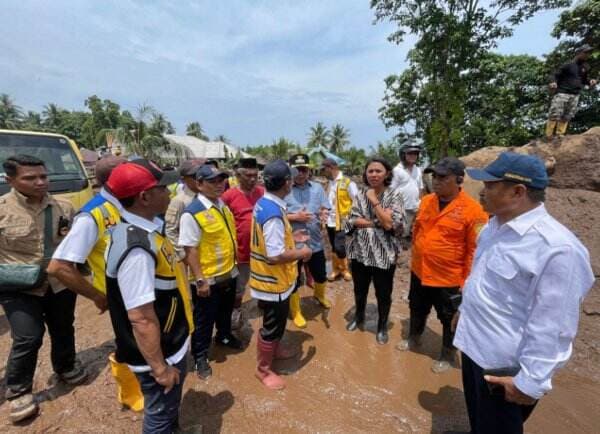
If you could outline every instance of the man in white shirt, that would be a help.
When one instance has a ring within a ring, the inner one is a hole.
[[[121,222],[110,229],[110,239],[106,256],[106,280],[108,305],[116,340],[116,361],[127,364],[137,377],[144,397],[144,408],[143,433],[173,432],[177,427],[183,384],[186,372],[186,355],[189,347],[191,323],[191,308],[182,268],[178,265],[174,246],[163,234],[163,222],[156,217],[165,212],[170,198],[167,186],[177,179],[177,172],[164,172],[148,160],[137,160],[122,164],[113,170],[106,184],[123,206]]]
[[[505,152],[483,170],[466,169],[471,178],[485,182],[480,197],[485,210],[494,216],[480,234],[471,273],[465,284],[454,343],[462,352],[463,384],[472,433],[523,433],[523,425],[539,399],[552,388],[551,380],[556,371],[569,360],[577,329],[580,305],[594,281],[587,250],[571,232],[548,214],[543,204],[548,179],[543,162],[538,157]]]
[[[399,155],[401,160],[393,170],[393,178],[391,187],[395,189],[399,187],[399,183],[402,178],[398,176],[403,172],[409,175],[415,182],[419,192],[419,197],[423,195],[424,191],[424,186],[422,172],[421,168],[417,164],[422,149],[420,145],[410,142],[403,145],[400,150]]]

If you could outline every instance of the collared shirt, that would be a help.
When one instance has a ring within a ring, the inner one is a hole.
[[[180,246],[195,247],[200,243],[202,236],[202,231],[200,227],[192,214],[188,213],[182,213],[180,221],[180,232],[178,244]],[[207,210],[214,207],[221,211],[225,205],[221,199],[217,199],[214,203],[201,193],[197,193],[197,198]]]
[[[151,254],[141,248],[133,248],[123,260],[117,272],[117,278],[124,305],[127,311],[155,301],[155,261]],[[123,210],[121,215],[123,220],[150,233],[162,231],[163,224],[162,220],[156,218],[152,221],[146,219],[138,215]],[[175,365],[186,355],[190,340],[189,336],[183,346],[174,354],[166,358],[166,362],[170,365]],[[151,368],[147,365],[128,365],[133,372],[148,372]]]
[[[191,203],[195,196],[195,193],[183,183],[183,186],[176,195],[170,202],[167,210],[165,214],[165,235],[173,244],[180,260],[185,257],[185,251],[179,244],[179,226],[181,217],[186,207]]]
[[[327,194],[331,208],[328,216],[327,223],[327,227],[336,227],[336,214],[337,192],[337,182],[343,178],[344,174],[340,171],[334,180],[330,180],[328,186],[328,190]],[[354,201],[358,193],[358,187],[352,180],[348,187],[348,192],[353,201]]]
[[[580,304],[594,282],[588,251],[570,231],[548,214],[543,204],[501,225],[493,217],[480,234],[471,273],[465,283],[459,319],[454,344],[482,368],[521,367],[514,380],[517,389],[537,400],[552,388],[551,377],[570,357],[578,323]]]
[[[419,177],[420,170],[415,165],[413,168],[412,173],[417,172],[417,178],[413,177],[404,167],[400,162],[393,170],[393,178],[390,187],[395,190],[398,190],[402,195],[405,210],[410,210],[415,211],[418,209],[420,202],[420,189],[422,188],[422,178]],[[419,178],[420,179],[421,185],[419,187]]]
[[[244,263],[248,264],[250,260],[250,250],[251,228],[253,210],[256,203],[264,194],[264,189],[260,186],[256,186],[250,194],[246,193],[238,186],[225,191],[221,197],[223,201],[229,208],[235,219],[238,248],[238,252],[237,259],[238,263]]]
[[[45,218],[45,210],[49,205],[52,209],[52,251],[56,248],[65,237],[59,233],[59,222],[61,218],[73,222],[74,208],[68,200],[48,195],[39,203],[29,202],[27,197],[13,189],[9,192],[0,197],[0,263],[7,264],[15,264],[48,265],[44,263],[51,258],[44,258]],[[48,276],[48,282],[52,290],[58,292],[66,288],[58,279]],[[47,283],[41,287],[25,293],[41,296],[47,292]]]
[[[283,220],[276,218],[272,218],[265,223],[263,227],[263,233],[265,240],[266,253],[268,257],[275,257],[281,255],[285,250],[285,228]],[[274,302],[285,300],[291,295],[295,287],[295,282],[285,292],[280,294],[260,292],[251,289],[251,294],[252,298]],[[274,202],[281,207],[284,213],[288,210],[285,201],[274,195],[266,191],[263,197]]]
[[[298,185],[294,184],[290,193],[286,196],[285,201],[288,213],[296,213],[304,210],[313,214],[312,218],[308,223],[298,222],[291,223],[294,230],[301,229],[307,229],[310,236],[309,247],[315,252],[323,250],[323,242],[321,228],[320,212],[322,208],[332,209],[324,190],[321,185],[315,182],[308,181],[303,185]]]
[[[94,246],[98,240],[98,230],[97,225],[93,217],[88,212],[82,212],[76,215],[73,225],[66,236],[53,254],[53,258],[81,264],[85,263]],[[120,202],[111,194],[106,189],[102,188],[99,193],[104,198],[118,209],[119,213],[122,214],[123,208]]]

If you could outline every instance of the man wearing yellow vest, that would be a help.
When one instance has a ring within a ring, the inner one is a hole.
[[[288,358],[294,355],[279,345],[284,333],[289,311],[289,298],[295,287],[297,275],[297,261],[310,259],[312,252],[307,245],[296,249],[296,243],[306,243],[310,238],[303,232],[293,232],[286,215],[286,205],[284,198],[290,193],[292,181],[291,170],[285,161],[278,160],[266,165],[263,172],[266,193],[255,205],[252,224],[250,268],[250,285],[252,297],[258,300],[259,307],[263,312],[263,322],[257,338],[257,378],[268,388],[273,390],[284,389],[285,383],[272,369],[272,360]]]
[[[323,174],[329,181],[327,190],[328,196],[331,206],[327,221],[327,231],[332,250],[332,271],[328,278],[331,281],[335,280],[341,275],[345,281],[349,281],[353,279],[349,271],[345,248],[345,242],[344,221],[348,216],[352,207],[352,203],[358,192],[356,184],[343,174],[340,170],[336,161],[330,158],[325,158],[321,164],[321,170]]]
[[[128,365],[137,377],[144,396],[144,408],[143,433],[172,433],[178,428],[178,419],[186,368],[186,358],[193,324],[186,279],[172,243],[164,236],[163,220],[156,218],[166,211],[169,201],[169,193],[167,185],[179,176],[175,171],[164,172],[148,160],[138,160],[117,166],[106,184],[123,205],[122,222],[110,228],[106,259],[106,280],[108,305],[115,337],[117,361]]]
[[[123,209],[118,199],[114,197],[105,185],[113,169],[128,160],[121,157],[116,157],[111,155],[98,161],[95,170],[96,179],[102,187],[99,193],[82,207],[75,219],[72,228],[56,250],[46,272],[58,279],[69,288],[93,300],[101,313],[107,309],[105,271],[105,252],[107,244],[107,229],[120,222],[120,216]],[[119,388],[118,397],[119,402],[132,409],[138,411],[143,410],[143,397],[135,376],[128,370],[126,365],[119,365],[112,357],[111,362],[113,372]],[[77,265],[87,263],[92,272],[92,279],[91,283],[83,276]]]
[[[216,344],[239,350],[243,349],[243,343],[231,333],[231,317],[236,297],[236,280],[238,273],[236,262],[237,243],[234,217],[229,209],[220,199],[228,174],[210,165],[205,164],[198,169],[196,176],[199,193],[185,210],[181,218],[179,245],[184,247],[186,255],[184,260],[191,270],[195,280],[191,288],[194,305],[194,316],[195,330],[192,336],[192,354],[195,360],[195,369],[200,378],[205,379],[213,375],[208,360],[208,354],[214,326],[217,330],[215,340]]]

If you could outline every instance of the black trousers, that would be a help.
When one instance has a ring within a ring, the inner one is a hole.
[[[193,314],[195,329],[192,335],[192,354],[195,360],[202,358],[207,358],[213,333],[213,329],[216,325],[216,331],[217,338],[224,338],[230,336],[231,332],[231,316],[235,302],[236,290],[236,279],[234,278],[210,286],[210,295],[207,297],[198,297],[195,285],[191,285],[192,300],[194,305]]]
[[[261,338],[265,341],[271,342],[280,340],[283,336],[285,329],[289,312],[289,297],[284,300],[278,301],[272,301],[258,300],[258,306],[263,312],[263,323],[260,332]]]
[[[65,373],[73,369],[75,361],[74,314],[76,302],[76,294],[67,289],[55,294],[50,290],[42,297],[17,292],[0,294],[0,303],[3,307],[11,328],[12,344],[6,367],[7,399],[11,399],[31,391],[39,350],[42,344],[46,325],[51,339],[51,360],[54,371],[58,374]]]
[[[315,282],[320,283],[324,283],[327,281],[326,264],[326,259],[325,254],[323,250],[316,252],[314,252],[308,262],[298,261],[298,278],[296,284],[296,291],[300,284],[302,270],[302,267],[306,264]]]
[[[410,328],[409,335],[413,336],[420,335],[424,332],[426,321],[432,307],[436,310],[437,316],[443,327],[443,346],[447,348],[453,348],[453,340],[454,334],[451,329],[451,325],[452,319],[457,310],[452,305],[450,298],[451,296],[459,293],[459,287],[432,287],[423,285],[420,279],[413,273],[411,273],[409,296],[410,320]]]
[[[356,310],[356,320],[360,322],[364,320],[365,311],[369,287],[372,281],[374,285],[377,302],[378,312],[378,330],[386,327],[391,305],[391,296],[393,288],[393,281],[395,269],[395,264],[387,269],[383,269],[362,264],[356,260],[352,260],[351,264]]]
[[[336,253],[335,242],[336,235],[338,232],[335,227],[331,227],[327,226],[327,232],[332,251],[332,254],[337,256],[338,258],[342,259],[346,258],[346,253],[344,248],[343,256],[342,254],[340,257],[340,254]]]
[[[503,396],[491,394],[483,377],[483,369],[463,353],[462,358],[462,375],[464,392],[472,434],[523,434],[523,423],[528,419],[536,404],[529,406],[525,406],[507,402]]]

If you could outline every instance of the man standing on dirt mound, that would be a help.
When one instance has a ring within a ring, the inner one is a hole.
[[[321,230],[321,221],[326,218],[326,213],[331,207],[321,184],[309,180],[310,167],[309,156],[305,154],[295,154],[290,159],[290,164],[295,174],[293,178],[293,185],[290,194],[285,197],[288,212],[287,216],[294,230],[301,229],[306,231],[309,236],[309,246],[312,251],[312,256],[307,263],[309,271],[314,280],[314,296],[323,308],[329,309],[332,305],[325,295],[327,278],[326,271],[326,261]],[[306,328],[306,321],[301,311],[299,292],[301,280],[299,275],[296,289],[290,297],[290,311],[293,322],[299,328]],[[303,264],[299,262],[299,273],[301,273]]]
[[[593,49],[590,45],[585,44],[578,49],[573,62],[564,65],[554,73],[550,84],[550,88],[557,93],[552,98],[549,114],[549,119],[546,125],[546,136],[547,140],[552,140],[554,136],[561,137],[565,135],[569,121],[576,115],[580,91],[587,85],[591,87],[595,86],[597,81],[589,78],[589,65],[587,61],[592,53]]]
[[[427,318],[433,305],[443,328],[442,347],[439,359],[431,366],[434,373],[446,372],[455,360],[455,350],[452,343],[453,337],[451,326],[452,319],[457,310],[462,286],[470,271],[479,231],[486,223],[489,218],[480,205],[461,189],[465,167],[464,163],[453,157],[446,157],[424,171],[432,174],[434,193],[424,196],[414,224],[409,302],[410,314],[408,338],[398,343],[397,350],[407,350],[420,345],[421,336],[424,331]]]
[[[341,172],[336,161],[330,158],[325,158],[321,164],[321,170],[323,174],[329,181],[327,189],[328,196],[331,207],[327,220],[327,231],[332,250],[332,271],[327,280],[334,281],[340,276],[347,281],[353,280],[348,265],[348,260],[346,256],[344,222],[349,215],[352,208],[353,201],[358,193],[358,189],[355,183]]]
[[[106,185],[123,206],[120,223],[110,229],[106,263],[106,280],[108,305],[116,343],[116,361],[127,364],[137,377],[144,397],[144,410],[143,433],[170,433],[177,429],[183,382],[186,372],[186,356],[189,346],[189,335],[192,328],[191,308],[183,268],[178,262],[174,246],[164,235],[163,223],[157,216],[165,212],[169,203],[169,191],[167,186],[176,180],[178,175],[175,171],[164,172],[147,160],[137,160],[122,164],[113,170]]]
[[[313,253],[309,247],[296,248],[296,243],[306,243],[310,237],[303,233],[293,232],[286,215],[286,205],[284,198],[290,193],[292,181],[290,168],[284,160],[277,160],[266,165],[263,172],[266,193],[257,203],[254,210],[252,225],[250,266],[250,285],[252,297],[258,300],[258,305],[263,313],[262,325],[257,337],[257,378],[268,388],[273,390],[284,389],[285,383],[272,369],[273,360],[293,357],[293,353],[283,348],[280,342],[285,331],[289,309],[289,298],[295,287],[298,270],[297,265],[298,261],[308,261]]]
[[[538,157],[505,152],[483,170],[466,169],[473,179],[485,182],[480,195],[485,210],[494,216],[480,234],[471,273],[465,283],[454,344],[462,351],[463,385],[472,434],[523,433],[523,426],[538,400],[552,388],[551,378],[570,358],[577,329],[581,302],[594,282],[588,251],[570,231],[548,214],[543,203],[548,180],[544,164]]]

